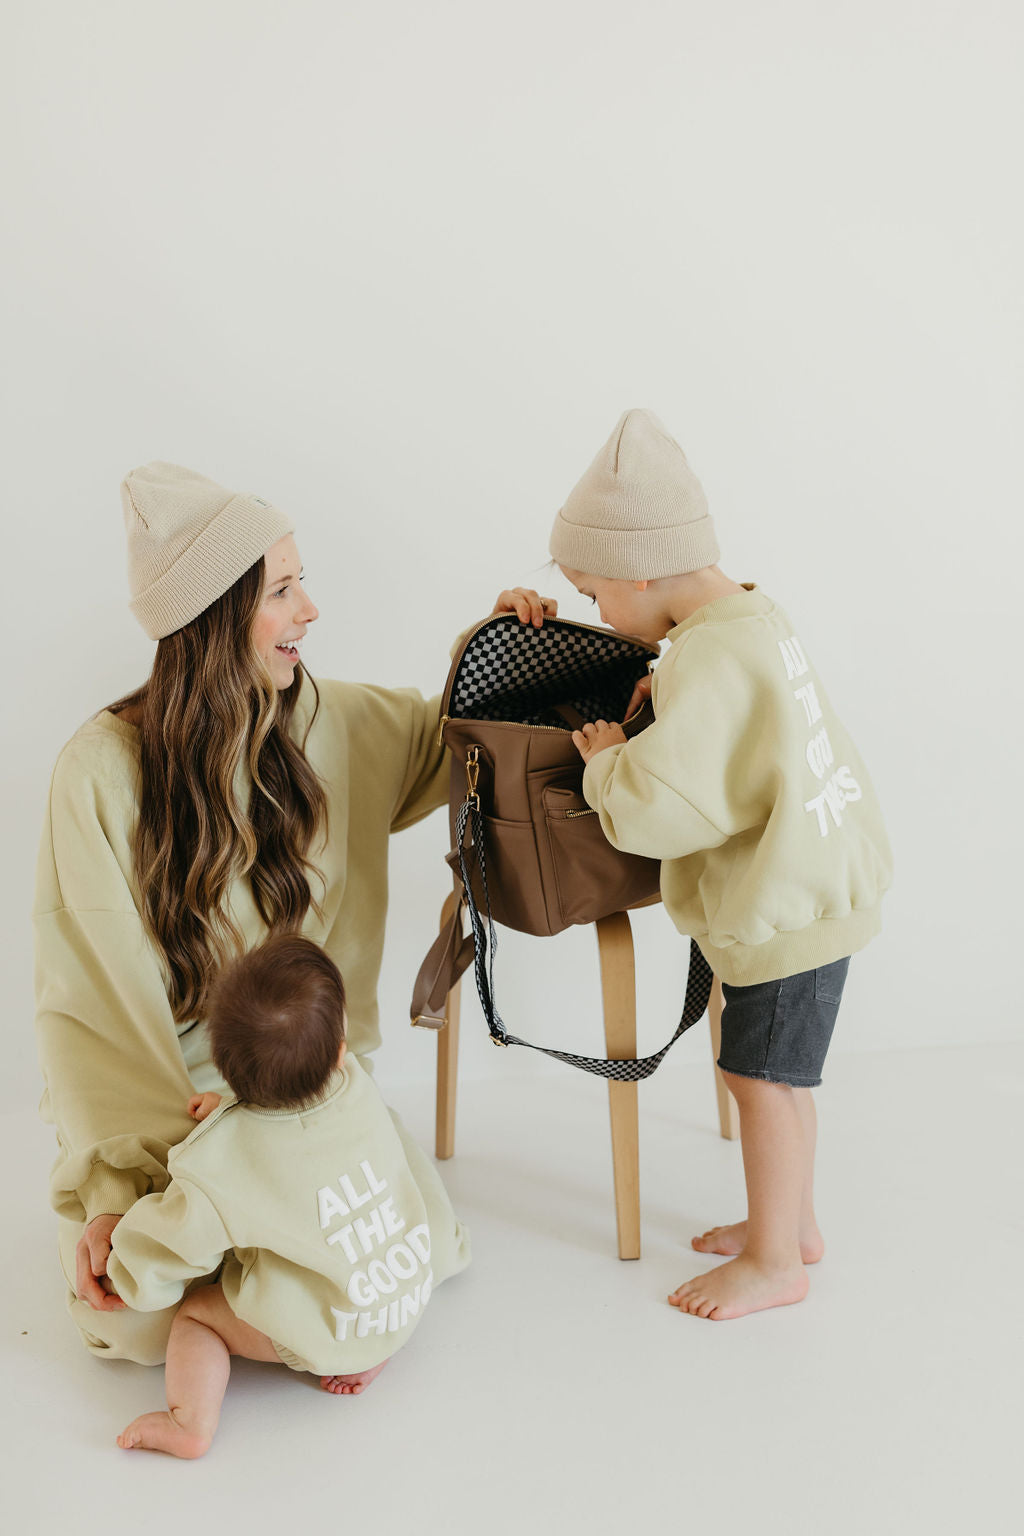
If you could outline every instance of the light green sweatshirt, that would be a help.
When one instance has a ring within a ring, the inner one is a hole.
[[[142,1195],[167,1186],[167,1149],[190,1134],[186,1104],[193,1090],[228,1091],[210,1062],[204,1021],[175,1025],[161,959],[143,923],[132,865],[132,840],[137,819],[138,735],[136,728],[104,711],[80,728],[56,761],[41,842],[34,907],[38,1041],[45,1084],[42,1112],[56,1127],[60,1152],[51,1177],[51,1201],[59,1213],[78,1222],[105,1212],[121,1215]],[[328,840],[313,856],[326,881],[322,921],[310,910],[301,932],[324,948],[343,973],[348,1001],[350,1051],[364,1054],[380,1044],[376,991],[384,938],[389,833],[411,824],[447,800],[448,764],[437,738],[439,697],[426,702],[418,692],[322,680],[320,710],[306,745],[306,757],[321,777],[328,801]],[[229,902],[249,948],[266,936],[247,878],[231,887]],[[312,707],[312,689],[306,680],[292,720],[292,735],[301,742]]]
[[[662,860],[661,899],[678,929],[694,938],[718,977],[733,985],[751,985],[822,966],[862,948],[880,929],[880,900],[891,879],[891,855],[876,796],[860,756],[835,713],[788,617],[755,584],[705,605],[669,633],[670,647],[655,667],[652,696],[656,722],[631,741],[602,751],[586,766],[582,790],[615,847]]]
[[[266,1110],[232,1100],[222,1105],[169,1154],[170,1186],[137,1202],[114,1230],[108,1274],[119,1295],[133,1308],[154,1312],[176,1304],[188,1280],[212,1273],[228,1254],[220,1280],[233,1313],[274,1340],[290,1365],[322,1374],[352,1373],[383,1361],[408,1340],[435,1286],[469,1263],[469,1240],[429,1159],[389,1113],[370,1077],[350,1055],[318,1104],[304,1110]]]

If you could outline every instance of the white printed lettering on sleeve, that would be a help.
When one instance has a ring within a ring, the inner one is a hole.
[[[860,799],[862,795],[861,788],[847,765],[842,765],[825,785],[821,794],[805,803],[805,810],[816,813],[821,837],[828,837],[830,829],[825,813],[827,809],[836,828],[842,825],[842,811],[846,805]]]
[[[825,776],[834,762],[834,751],[827,728],[823,726],[807,743],[805,750],[806,760],[816,780],[823,783],[820,793],[804,802],[805,811],[815,816],[820,834],[823,838],[828,836],[832,826],[842,826],[842,813],[846,806],[862,798],[862,792],[848,765],[841,765],[826,781]],[[785,668],[788,683],[810,671],[810,665],[798,637],[794,635],[777,643]],[[804,711],[807,725],[814,726],[824,717],[813,682],[808,681],[793,690],[793,698],[799,701]]]
[[[814,738],[807,744],[806,753],[807,760],[816,778],[820,779],[824,777],[826,769],[831,765],[834,759],[834,755],[827,729],[822,728]]]
[[[788,680],[801,676],[809,670],[809,665],[799,640],[795,635],[786,640],[779,640],[778,645],[784,661]]]
[[[800,700],[803,705],[806,715],[808,724],[812,725],[822,718],[822,713],[813,683],[808,683],[794,691],[794,696]]]

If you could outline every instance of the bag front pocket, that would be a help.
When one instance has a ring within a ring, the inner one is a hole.
[[[535,934],[547,934],[549,930],[532,823],[505,820],[483,815],[484,859],[490,908],[494,920],[519,931]],[[485,898],[478,865],[471,860],[473,897],[482,915],[486,914]],[[457,854],[447,855],[447,861],[458,871]]]
[[[591,922],[656,895],[660,881],[660,862],[615,850],[603,833],[598,814],[574,791],[550,785],[544,792],[545,819],[560,916],[565,925]]]

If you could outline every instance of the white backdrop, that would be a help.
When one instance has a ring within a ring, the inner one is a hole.
[[[451,638],[508,584],[539,584],[578,618],[594,612],[544,568],[550,519],[625,407],[651,406],[680,439],[708,493],[729,575],[758,582],[786,607],[873,773],[889,823],[898,867],[883,934],[853,965],[835,1052],[1009,1039],[1020,1023],[1001,983],[1019,941],[1021,692],[1018,683],[1019,463],[1010,428],[1021,402],[1020,10],[996,0],[694,4],[692,0],[340,3],[7,0],[0,100],[6,167],[4,543],[7,621],[2,928],[16,1098],[36,1094],[27,913],[48,774],[59,747],[85,717],[145,677],[153,649],[128,613],[118,480],[151,457],[177,461],[290,509],[320,617],[305,651],[313,673],[439,689]],[[433,1041],[407,1027],[408,992],[446,887],[444,817],[440,814],[394,841],[381,1078],[429,1075]],[[499,1003],[520,1032],[597,1048],[597,965],[589,931],[546,942],[508,935],[498,964]],[[686,952],[660,909],[638,920],[644,1050],[660,1044],[677,1017]],[[465,1072],[512,1070],[508,1055],[487,1048],[475,1002],[466,1004]],[[529,1058],[520,1071],[565,1071]]]

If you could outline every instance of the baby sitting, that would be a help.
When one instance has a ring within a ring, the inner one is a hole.
[[[338,970],[322,948],[298,936],[281,934],[225,968],[212,991],[208,1019],[212,1059],[234,1095],[222,1104],[215,1094],[195,1095],[189,1109],[201,1123],[170,1155],[168,1188],[140,1199],[115,1227],[108,1269],[110,1288],[130,1306],[150,1312],[175,1304],[191,1283],[216,1274],[216,1281],[189,1289],[172,1325],[166,1363],[167,1410],[141,1415],[117,1438],[121,1447],[159,1450],[190,1459],[205,1454],[216,1430],[233,1354],[318,1374],[326,1391],[359,1394],[412,1333],[435,1286],[469,1263],[469,1242],[432,1163],[387,1109],[370,1077],[345,1050],[344,987]]]

